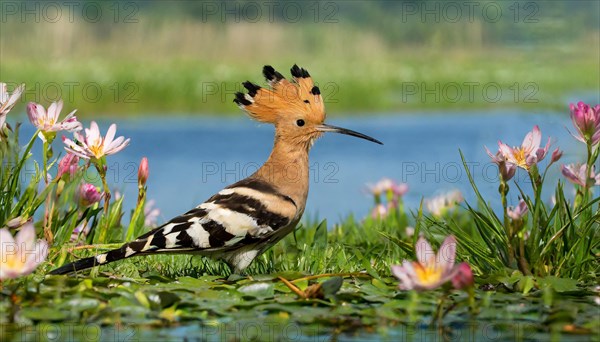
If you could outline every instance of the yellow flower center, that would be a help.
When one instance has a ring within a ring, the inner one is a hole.
[[[442,275],[442,268],[436,267],[435,263],[424,265],[419,263],[415,262],[413,264],[417,278],[421,284],[426,285],[431,285],[437,283],[441,279]]]
[[[24,258],[21,254],[17,252],[16,254],[11,254],[3,256],[6,258],[4,262],[1,267],[6,267],[7,269],[16,270],[20,270],[24,268],[25,262]]]
[[[38,126],[46,127],[47,126],[51,126],[55,125],[56,121],[54,118],[51,119],[47,117],[39,117],[38,120]]]
[[[526,161],[527,159],[526,151],[521,147],[516,147],[514,148],[513,149],[513,156],[515,160],[517,163],[517,165],[523,168],[528,169],[528,166]]]
[[[94,145],[89,146],[89,149],[94,155],[97,159],[101,158],[103,155],[104,154],[103,141],[99,141],[99,143]]]

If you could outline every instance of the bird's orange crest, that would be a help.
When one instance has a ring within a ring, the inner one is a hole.
[[[308,71],[295,65],[291,69],[292,81],[285,79],[283,75],[275,70],[272,66],[268,65],[263,67],[263,74],[269,84],[269,88],[264,88],[249,81],[242,84],[248,90],[247,94],[238,92],[234,101],[240,108],[244,110],[254,119],[261,122],[276,124],[282,119],[291,118],[296,116],[313,123],[320,124],[325,120],[325,110],[323,100],[319,88],[315,85]]]

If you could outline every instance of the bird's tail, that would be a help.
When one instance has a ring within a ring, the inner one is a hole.
[[[97,266],[107,264],[111,262],[130,257],[131,256],[140,255],[136,253],[128,253],[127,247],[128,249],[129,244],[124,244],[121,248],[115,249],[99,255],[82,259],[76,261],[62,266],[49,272],[49,274],[54,275],[62,275],[76,272],[80,271]]]

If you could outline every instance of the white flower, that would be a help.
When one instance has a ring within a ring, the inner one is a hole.
[[[144,211],[145,219],[144,225],[147,227],[156,227],[158,222],[158,218],[160,214],[160,209],[156,208],[155,206],[155,202],[154,200],[151,200],[147,201],[144,207]]]
[[[464,200],[462,193],[458,190],[454,190],[454,191],[434,197],[425,201],[425,204],[429,212],[435,216],[441,216],[456,205]]]
[[[507,208],[507,215],[513,220],[518,221],[516,220],[521,220],[527,214],[528,210],[528,208],[526,202],[522,199],[521,199],[518,204],[516,208],[511,207]]]
[[[46,141],[46,134],[64,130],[70,132],[82,130],[82,125],[74,115],[76,111],[75,109],[67,115],[63,121],[59,122],[58,119],[63,106],[63,101],[61,100],[58,102],[54,102],[49,106],[47,111],[42,105],[36,103],[30,102],[27,107],[27,112],[30,122],[42,132],[38,135],[42,141]]]
[[[85,159],[101,159],[102,157],[114,154],[125,148],[129,143],[130,139],[126,139],[122,136],[114,139],[116,131],[116,124],[112,124],[109,128],[105,137],[100,134],[99,128],[96,122],[92,121],[89,129],[85,128],[85,137],[79,133],[75,133],[76,142],[64,137],[62,138],[67,151]]]
[[[526,170],[529,170],[531,166],[543,160],[548,152],[550,145],[550,138],[544,148],[540,148],[541,140],[541,132],[538,126],[536,125],[531,132],[526,135],[521,145],[517,147],[511,147],[499,141],[499,150],[507,162],[514,164]]]
[[[436,253],[427,240],[421,236],[418,240],[415,249],[417,261],[412,262],[405,259],[401,265],[392,265],[391,270],[394,276],[400,280],[399,288],[403,290],[429,290],[438,288],[451,280],[456,288],[462,288],[473,284],[473,277],[472,272],[468,264],[464,263],[455,265],[456,248],[457,242],[453,236],[448,236],[441,245],[439,251]]]
[[[13,107],[16,103],[20,97],[25,88],[24,83],[16,88],[11,95],[8,94],[7,87],[6,83],[0,83],[0,129],[4,126],[6,115]]]
[[[48,247],[47,242],[42,240],[38,242],[36,240],[35,230],[32,223],[26,223],[17,235],[15,240],[6,227],[0,230],[0,280],[11,279],[29,274],[41,263],[45,261],[48,253]]]

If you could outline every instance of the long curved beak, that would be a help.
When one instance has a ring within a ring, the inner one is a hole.
[[[378,144],[383,145],[383,143],[378,140],[364,134],[351,130],[331,125],[325,124],[323,124],[318,126],[317,125],[317,129],[322,132],[331,132],[344,134],[364,139]]]

